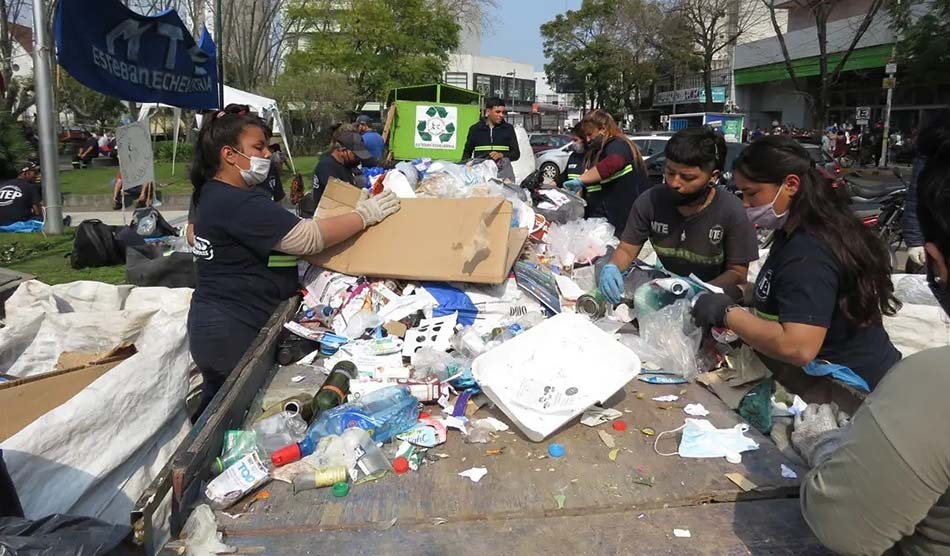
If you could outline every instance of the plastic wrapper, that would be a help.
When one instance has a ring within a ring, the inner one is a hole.
[[[33,556],[40,555],[79,556],[112,554],[123,555],[138,553],[131,548],[131,542],[122,542],[131,534],[131,526],[113,524],[87,517],[58,514],[53,514],[37,520],[32,520],[19,517],[0,517],[0,554],[7,556]]]
[[[895,285],[895,296],[904,303],[924,305],[939,306],[925,275],[912,275],[894,275],[892,279]]]
[[[460,373],[466,366],[466,361],[456,356],[429,347],[425,347],[413,353],[411,363],[413,368],[410,374],[411,379],[417,381],[426,381],[432,378],[436,378],[440,381],[444,381]],[[470,328],[466,328],[470,331],[475,332]]]
[[[670,373],[677,374],[688,380],[694,379],[701,370],[702,363],[698,353],[702,338],[702,329],[696,326],[691,315],[691,304],[685,300],[680,300],[660,310],[642,315],[639,319],[640,336],[626,335],[622,336],[621,343],[635,351],[643,361],[651,363]]]
[[[420,177],[419,171],[417,169],[411,162],[400,162],[396,164],[395,169],[403,174],[411,187],[415,189]]]
[[[535,210],[550,222],[556,224],[563,224],[582,219],[585,211],[586,203],[582,198],[566,190],[560,189],[543,189],[538,191],[533,195],[535,202]]]
[[[235,552],[236,549],[222,542],[223,535],[218,532],[216,520],[213,512],[207,504],[200,504],[189,516],[182,530],[181,536],[185,543],[185,556],[208,556]]]
[[[576,220],[562,225],[551,225],[546,238],[549,248],[548,254],[557,258],[563,266],[569,266],[579,263],[587,263],[596,258],[606,254],[608,247],[616,247],[620,242],[614,235],[614,227],[602,218]]]

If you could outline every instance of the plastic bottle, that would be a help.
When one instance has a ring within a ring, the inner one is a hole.
[[[325,487],[330,487],[341,482],[346,482],[348,478],[346,467],[340,466],[337,466],[314,470],[314,472],[301,474],[294,477],[292,484],[294,494],[304,491]]]
[[[525,314],[516,321],[519,326],[524,330],[528,330],[539,324],[545,320],[545,315],[538,311],[533,311]]]
[[[358,428],[350,428],[343,433],[341,438],[347,450],[355,455],[356,467],[361,476],[352,478],[356,479],[381,476],[391,469],[391,465],[389,461],[366,431]]]
[[[225,434],[222,449],[222,455],[214,460],[211,466],[211,470],[214,475],[218,475],[226,469],[252,452],[257,451],[259,456],[266,459],[257,445],[257,435],[254,431],[238,430],[228,430]]]
[[[419,401],[409,393],[408,387],[391,386],[374,391],[364,396],[358,401],[341,405],[324,412],[311,424],[303,439],[296,443],[287,445],[272,454],[271,459],[274,465],[278,466],[290,463],[312,454],[322,438],[332,434],[340,435],[346,430],[354,427],[366,430],[376,442],[384,442],[413,426],[417,422],[419,411]]]
[[[276,360],[281,365],[289,365],[298,361],[308,354],[319,349],[321,345],[316,342],[302,337],[287,330],[281,332],[282,337],[279,341],[276,353]]]
[[[270,454],[291,443],[299,441],[305,434],[307,427],[306,422],[301,418],[288,412],[281,412],[254,423],[253,429],[257,434],[257,443],[265,453]]]
[[[467,326],[460,329],[451,340],[452,346],[458,351],[472,358],[476,357],[487,351],[488,347],[479,333],[472,326]]]
[[[381,320],[377,314],[366,309],[362,309],[351,318],[343,334],[347,338],[351,340],[360,338],[365,334],[367,329],[374,328],[382,324]]]
[[[324,411],[338,406],[343,403],[349,393],[349,385],[350,381],[356,378],[358,371],[356,365],[349,361],[341,361],[335,365],[313,400],[312,409],[312,415],[315,417]]]

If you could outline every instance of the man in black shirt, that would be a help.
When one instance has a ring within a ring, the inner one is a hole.
[[[759,258],[755,231],[739,199],[714,187],[725,160],[725,142],[721,136],[706,128],[686,128],[672,137],[665,147],[666,165],[665,186],[650,189],[636,200],[621,239],[621,243],[601,273],[599,284],[602,291],[611,302],[619,302],[624,294],[621,269],[626,269],[636,258],[646,239],[650,240],[664,269],[682,276],[695,275],[701,279],[732,292],[747,281],[748,263]]]
[[[98,157],[99,153],[98,137],[93,133],[85,142],[83,146],[80,150],[78,156],[80,163],[80,167],[87,167],[94,158]]]
[[[6,226],[17,222],[29,220],[40,220],[42,215],[42,192],[38,180],[39,168],[31,164],[22,169],[18,178],[0,184],[0,226]]]
[[[357,132],[341,127],[334,135],[334,144],[333,149],[321,155],[314,172],[311,192],[307,193],[298,204],[298,215],[303,218],[312,218],[330,178],[336,178],[359,187],[363,176],[359,171],[360,162],[370,163],[373,159],[363,143],[362,138]]]
[[[493,97],[486,100],[486,115],[484,119],[472,125],[469,130],[462,156],[463,160],[474,157],[479,158],[488,158],[496,162],[500,161],[505,158],[512,162],[517,161],[520,157],[520,151],[514,127],[509,123],[505,121],[506,109],[504,102],[499,98]]]

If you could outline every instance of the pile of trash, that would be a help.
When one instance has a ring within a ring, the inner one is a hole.
[[[468,443],[486,443],[509,426],[493,417],[476,418],[475,411],[489,405],[499,408],[528,439],[541,441],[595,405],[608,399],[649,366],[651,376],[682,383],[722,361],[721,355],[700,355],[702,334],[689,317],[689,300],[711,287],[693,278],[672,275],[661,268],[638,265],[628,275],[624,304],[610,308],[596,287],[597,273],[617,244],[613,227],[603,219],[582,220],[583,201],[569,193],[535,181],[523,187],[498,178],[495,162],[460,165],[443,162],[400,163],[394,170],[369,173],[367,188],[391,189],[404,198],[464,199],[501,196],[513,206],[511,228],[530,228],[529,238],[501,285],[354,276],[314,265],[301,269],[302,299],[298,312],[286,324],[275,355],[280,367],[268,388],[261,392],[242,430],[229,430],[205,493],[213,508],[226,508],[271,479],[292,483],[294,492],[325,487],[344,497],[352,487],[388,474],[416,472],[427,460],[427,452],[445,442],[453,429]],[[479,481],[481,471],[475,468],[468,478]]]

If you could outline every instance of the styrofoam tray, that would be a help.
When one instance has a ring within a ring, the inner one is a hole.
[[[531,441],[540,442],[593,404],[605,401],[636,377],[641,367],[640,359],[634,352],[597,327],[585,317],[572,313],[561,313],[475,359],[472,369],[473,375],[485,393]]]

